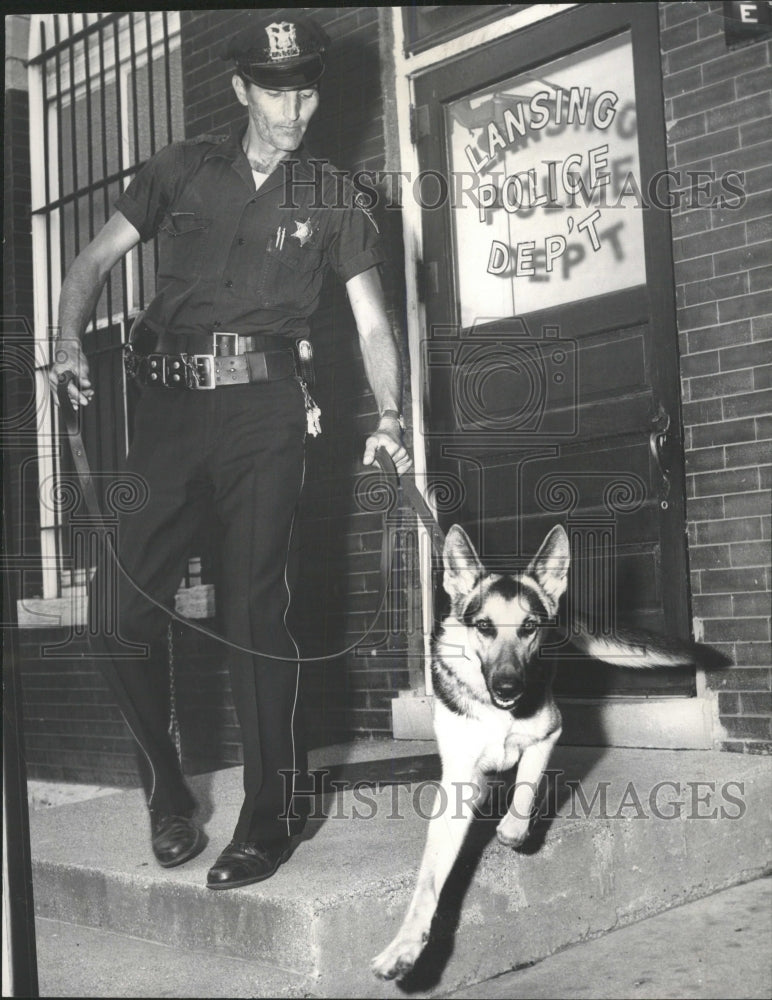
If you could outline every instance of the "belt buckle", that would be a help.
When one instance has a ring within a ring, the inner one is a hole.
[[[239,334],[228,332],[213,332],[213,354],[216,356],[237,355],[239,352]],[[224,342],[232,349],[220,351],[221,342]]]
[[[221,345],[225,344],[232,349],[223,351],[223,355],[229,354],[234,355],[238,353],[239,339],[239,334],[227,332],[219,333],[213,331],[213,354],[196,354],[189,356],[195,373],[196,383],[193,388],[203,390],[216,388],[216,378],[215,363],[217,358],[221,356],[220,351]]]
[[[199,390],[206,390],[216,388],[215,377],[215,354],[195,354],[190,356],[190,362],[192,366],[195,379],[195,384],[190,387]]]

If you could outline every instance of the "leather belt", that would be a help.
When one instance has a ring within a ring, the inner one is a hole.
[[[152,347],[153,352],[161,354],[215,355],[224,356],[240,355],[250,352],[271,351],[285,349],[288,343],[284,338],[276,335],[257,334],[245,335],[227,332],[179,334],[167,331],[163,331],[155,337]]]
[[[291,349],[280,351],[249,352],[239,355],[185,355],[152,354],[142,357],[136,363],[135,375],[144,385],[175,389],[208,390],[223,386],[273,381],[287,378],[295,374],[295,361]]]
[[[241,335],[233,333],[216,333],[207,336],[181,337],[161,333],[154,353],[142,354],[130,349],[126,354],[126,366],[130,375],[148,386],[199,390],[216,388],[222,386],[263,382],[284,379],[296,374],[295,352],[290,347],[268,350],[256,349],[267,342],[277,343],[279,339],[256,335]],[[194,350],[201,347],[208,348],[207,352]],[[180,351],[181,347],[189,349]]]

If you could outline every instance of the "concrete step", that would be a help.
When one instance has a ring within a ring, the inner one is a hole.
[[[616,1000],[639,996],[677,1000],[767,1000],[772,994],[772,879],[766,878],[735,886],[565,949],[539,962],[445,995],[455,1000],[510,1000],[517,997],[572,1000]],[[103,930],[39,918],[36,929],[41,997],[194,997],[223,998],[306,996],[301,978],[262,964],[206,952],[194,952]]]
[[[432,809],[432,758],[356,764],[359,781],[416,779],[374,790],[367,783],[316,797],[316,812],[292,860],[265,884],[216,894],[204,888],[206,871],[230,836],[241,800],[239,768],[193,778],[210,842],[203,855],[178,869],[160,870],[150,855],[145,812],[140,792],[131,791],[33,813],[31,821],[36,912],[41,917],[254,963],[277,972],[270,989],[286,984],[285,995],[372,997],[400,995],[397,986],[372,980],[368,963],[396,931],[411,893],[425,835],[425,817]],[[437,996],[550,955],[558,949],[764,873],[770,866],[771,761],[766,758],[698,751],[610,750],[562,747],[554,756],[547,803],[552,817],[539,824],[529,852],[512,853],[493,838],[494,822],[478,822],[444,895],[425,958],[410,987],[415,996]]]

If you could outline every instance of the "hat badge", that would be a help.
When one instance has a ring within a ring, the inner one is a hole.
[[[269,52],[271,61],[275,62],[295,57],[301,54],[297,41],[295,23],[283,21],[281,22],[274,22],[266,26],[266,31],[269,43]]]

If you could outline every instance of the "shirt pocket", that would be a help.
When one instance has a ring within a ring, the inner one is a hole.
[[[319,248],[309,245],[301,246],[299,241],[286,236],[282,246],[277,247],[275,238],[271,238],[266,247],[260,282],[260,296],[262,304],[268,306],[288,305],[302,313],[313,304],[323,277],[323,253]]]
[[[207,245],[212,220],[192,211],[170,211],[164,218],[159,229],[159,255],[158,278],[171,277],[188,280],[192,280],[199,277]]]

